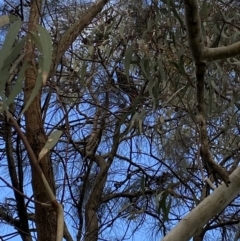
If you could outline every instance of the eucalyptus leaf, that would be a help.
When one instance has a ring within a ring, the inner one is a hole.
[[[37,77],[36,82],[31,94],[19,116],[19,117],[25,112],[32,102],[35,97],[36,97],[39,92],[39,91],[42,86],[42,72],[39,72]]]
[[[125,69],[125,73],[128,80],[129,80],[129,73],[130,65],[132,58],[133,50],[133,46],[131,45],[126,49],[125,54],[124,65]]]
[[[5,38],[5,40],[0,51],[0,57],[1,55],[0,62],[0,70],[2,69],[5,61],[11,51],[11,49],[13,45],[16,40],[16,38],[22,25],[22,23],[21,21],[17,21],[11,24],[7,34]]]
[[[52,132],[50,136],[49,136],[47,141],[46,143],[40,152],[38,156],[38,161],[39,161],[54,147],[60,138],[63,132],[61,130],[57,130],[53,132]]]
[[[137,215],[135,214],[131,214],[128,218],[128,220],[133,220],[137,218]]]
[[[48,75],[51,66],[52,60],[52,41],[50,35],[46,29],[41,26],[38,25],[37,28],[38,34],[35,33],[31,33],[33,39],[38,48],[39,52],[40,50],[42,54],[41,59],[42,59],[41,66],[39,63],[39,66],[38,73],[41,74],[42,78],[42,82],[44,86],[45,85]]]
[[[10,23],[10,19],[9,15],[2,15],[4,16],[0,16],[0,27],[4,26]]]
[[[207,17],[208,13],[208,1],[204,0],[202,3],[201,9],[203,18],[206,17]]]
[[[7,106],[11,104],[12,103],[13,103],[15,97],[21,92],[23,83],[25,76],[25,71],[27,67],[27,63],[25,62],[24,62],[18,75],[17,78],[15,85],[14,85],[10,94],[7,100]]]
[[[19,62],[18,60],[14,65],[15,65],[15,68],[11,67],[13,69],[17,68],[16,67],[20,62],[22,58],[23,57],[19,58],[19,55],[23,56],[26,54],[22,53],[21,55],[21,51],[22,52],[27,39],[26,35],[25,37],[22,38],[11,50],[9,54],[4,62],[3,69],[6,66],[8,69],[10,65],[14,62],[17,57],[18,57]]]
[[[169,214],[171,207],[172,202],[172,198],[170,196],[168,203],[166,202],[168,201],[165,201],[165,205],[162,206],[163,214],[163,222],[167,221],[168,219]]]
[[[132,207],[132,203],[129,203],[125,205],[117,212],[120,213],[121,213],[128,209],[131,205]]]

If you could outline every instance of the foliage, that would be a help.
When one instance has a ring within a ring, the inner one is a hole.
[[[38,47],[39,53],[39,67],[37,81],[34,89],[29,100],[23,110],[22,113],[25,111],[37,94],[41,86],[43,81],[44,84],[46,81],[50,66],[52,49],[51,40],[49,35],[45,29],[40,26],[37,26],[38,34],[32,33],[32,38],[27,38],[27,36],[23,36],[19,40],[19,31],[21,27],[22,22],[10,15],[10,16],[2,16],[1,18],[3,23],[6,22],[6,24],[10,23],[11,19],[17,20],[13,23],[11,25],[6,36],[0,52],[1,56],[0,68],[1,82],[0,88],[1,90],[0,97],[2,101],[2,106],[0,110],[1,112],[7,110],[9,105],[13,102],[15,98],[21,91],[23,84],[24,76],[27,65],[26,61],[22,61],[25,55],[23,51],[24,46],[27,40],[30,41],[34,41]],[[4,91],[5,89],[5,85],[12,85],[14,83],[12,87],[10,92],[5,95]],[[5,20],[8,17],[9,21]]]
[[[31,200],[34,189],[30,183],[32,167],[25,146],[9,123],[4,114],[8,109],[18,121],[23,133],[27,134],[25,118],[22,114],[29,106],[36,96],[40,94],[43,129],[49,138],[36,155],[40,159],[50,151],[50,162],[54,172],[56,195],[57,200],[64,205],[65,222],[74,240],[89,240],[87,234],[92,223],[87,217],[93,209],[97,223],[97,236],[91,240],[124,240],[136,235],[138,230],[149,230],[153,238],[165,236],[179,220],[213,192],[205,181],[206,176],[216,185],[221,181],[202,159],[197,111],[195,63],[190,51],[184,19],[185,10],[182,2],[170,0],[153,1],[140,1],[132,0],[108,2],[99,14],[77,35],[58,62],[56,54],[64,35],[85,12],[93,7],[92,3],[64,2],[52,1],[44,3],[41,24],[45,27],[37,26],[38,34],[32,31],[29,36],[37,46],[34,59],[38,61],[38,73],[36,84],[28,103],[24,103],[25,70],[29,67],[25,60],[26,29],[20,20],[16,20],[8,29],[1,47],[0,72],[0,94],[2,102],[1,127],[1,181],[10,188],[14,186],[13,179],[18,179],[18,190],[26,196],[25,202],[30,228],[35,228],[35,208]],[[239,64],[238,55],[232,58],[207,62],[204,99],[209,149],[215,161],[230,173],[238,166],[239,142],[239,110],[240,106],[239,85]],[[213,48],[230,45],[239,41],[239,10],[237,1],[209,1],[201,0],[199,4],[204,46]],[[198,240],[227,240],[239,233],[238,195],[233,202],[223,211],[210,220],[194,238]],[[3,225],[11,225],[18,230],[19,214],[16,197],[6,188],[8,192],[1,200],[0,215]],[[14,6],[22,7],[12,1],[11,5],[6,2],[3,9],[3,14]],[[11,176],[10,165],[11,161],[17,177]],[[64,236],[67,241],[71,239],[65,228]],[[23,7],[24,16],[28,16],[28,7]],[[5,235],[1,239],[6,240],[9,236]],[[37,235],[33,229],[31,236]],[[51,34],[52,42],[47,32]]]

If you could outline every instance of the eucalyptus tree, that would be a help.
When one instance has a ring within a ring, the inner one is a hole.
[[[17,78],[12,78],[4,93],[8,101],[1,118],[1,125],[5,128],[1,131],[2,151],[1,167],[8,166],[7,183],[14,195],[7,196],[2,202],[0,218],[5,224],[12,225],[23,240],[32,240],[34,236],[39,240],[60,240],[62,231],[66,240],[122,240],[131,238],[135,231],[148,228],[152,236],[164,236],[192,209],[208,201],[208,196],[214,198],[213,189],[223,181],[231,187],[228,176],[238,165],[239,135],[238,113],[239,109],[238,80],[238,44],[232,45],[238,41],[238,24],[239,13],[236,2],[194,1],[116,1],[99,1],[95,3],[72,2],[64,3],[56,1],[23,3],[5,2],[4,9],[26,21],[16,40],[16,44],[29,32],[38,49],[34,51],[33,41],[26,42],[23,59],[16,69],[16,76],[24,75],[23,90],[19,89],[14,102],[10,97],[16,88]],[[219,209],[210,214],[203,214],[205,220],[196,229],[188,224],[192,232],[187,233],[196,240],[215,239],[217,234],[223,240],[238,234],[238,195],[223,211]],[[43,26],[51,34],[53,57],[47,58],[51,48],[44,52],[44,32],[38,25]],[[64,210],[64,229],[61,223],[61,203]],[[44,85],[33,91],[39,80],[44,80]],[[199,67],[204,66],[206,72],[194,74]],[[28,102],[34,92],[37,96],[26,109]],[[42,67],[48,73],[38,79]],[[230,50],[217,47],[230,45]],[[180,238],[173,230],[171,237]],[[43,180],[41,172],[47,181],[48,185]],[[197,16],[186,15],[192,12]],[[20,114],[24,109],[24,117]],[[39,163],[34,162],[38,157]]]

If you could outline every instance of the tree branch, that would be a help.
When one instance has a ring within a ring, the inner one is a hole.
[[[63,234],[63,223],[64,225],[63,218],[63,210],[62,205],[59,204],[54,195],[51,188],[48,183],[40,167],[33,151],[28,141],[21,130],[18,124],[11,114],[7,112],[8,117],[11,121],[14,127],[22,141],[27,150],[32,167],[36,170],[39,175],[44,186],[46,193],[53,208],[56,211],[57,215],[57,241],[58,241],[62,240]]]
[[[188,35],[188,39],[190,50],[196,63],[197,63],[202,61],[203,51],[204,48],[203,43],[201,27],[201,23],[198,9],[199,5],[197,0],[184,0],[185,10],[185,21]]]
[[[203,57],[204,60],[209,61],[218,60],[233,57],[240,54],[240,42],[239,42],[232,44],[233,45],[219,47],[215,48],[207,48],[204,50]]]
[[[175,226],[161,241],[179,241],[177,240],[185,241],[190,240],[193,235],[197,233],[206,223],[218,213],[222,211],[240,192],[240,166],[230,175],[231,184],[227,187],[224,183],[214,190],[214,191],[211,195],[207,197],[196,207]]]
[[[65,32],[60,41],[55,48],[53,52],[53,62],[50,72],[50,76],[54,73],[56,68],[60,61],[63,55],[72,43],[75,41],[78,36],[88,24],[90,24],[94,17],[96,17],[98,13],[100,13],[105,5],[110,1],[108,0],[98,0],[88,9],[83,14],[83,16],[79,19]]]
[[[204,49],[202,35],[201,27],[201,23],[198,9],[199,3],[198,5],[198,0],[184,0],[185,8],[185,16],[188,36],[189,46],[195,62],[196,68],[197,93],[197,119],[199,126],[200,139],[201,147],[201,153],[202,161],[206,162],[206,167],[209,167],[212,173],[214,174],[216,173],[228,186],[229,178],[227,172],[218,164],[214,160],[210,151],[210,147],[209,146],[207,129],[205,113],[205,100],[204,96],[205,90],[204,85],[205,87],[205,80],[204,78],[206,70],[206,64],[204,60]]]

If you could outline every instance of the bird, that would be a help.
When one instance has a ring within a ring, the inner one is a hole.
[[[135,97],[139,94],[137,89],[135,85],[132,77],[127,78],[126,74],[120,69],[118,68],[116,69],[117,83],[118,85],[120,90],[121,90],[126,94],[127,94],[130,99],[131,102],[134,101]]]

